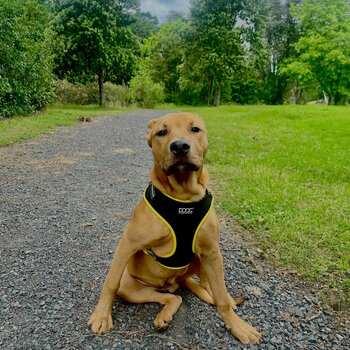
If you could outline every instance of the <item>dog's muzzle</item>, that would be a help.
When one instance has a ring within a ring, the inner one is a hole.
[[[192,161],[191,150],[191,145],[189,141],[185,139],[179,139],[170,143],[170,151],[172,155],[170,164],[164,171],[168,177],[174,173],[182,173],[187,172],[198,171],[200,167]]]
[[[190,142],[184,139],[179,139],[181,140],[176,140],[171,143],[170,145],[170,149],[173,154],[177,156],[184,156],[188,154],[191,148]]]

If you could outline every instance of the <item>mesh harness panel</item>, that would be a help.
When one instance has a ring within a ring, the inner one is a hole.
[[[195,244],[198,232],[201,226],[205,221],[209,214],[213,206],[213,196],[207,189],[204,197],[198,202],[183,201],[167,196],[151,184],[146,189],[144,195],[144,201],[153,212],[167,225],[173,236],[173,248],[171,252],[164,256],[157,256],[150,247],[144,250],[145,253],[152,256],[156,261],[167,268],[176,269],[180,269],[189,265],[195,256]]]

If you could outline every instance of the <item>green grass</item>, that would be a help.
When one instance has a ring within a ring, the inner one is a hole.
[[[248,107],[224,106],[219,108],[182,108],[202,115],[207,123],[210,142],[210,148],[207,161],[220,190],[219,203],[221,207],[231,213],[243,225],[252,231],[265,251],[267,257],[282,267],[295,269],[307,278],[324,283],[328,290],[339,291],[343,297],[349,298],[350,274],[350,108],[344,107],[312,106],[254,106]]]
[[[29,139],[40,134],[48,132],[59,126],[68,126],[78,124],[78,117],[82,116],[89,117],[112,114],[118,114],[130,111],[132,109],[111,107],[101,107],[96,105],[78,106],[66,105],[68,106],[53,106],[48,108],[47,112],[40,114],[23,117],[17,117],[5,119],[0,119],[0,147],[12,144],[20,141]]]

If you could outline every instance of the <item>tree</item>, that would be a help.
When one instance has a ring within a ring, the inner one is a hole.
[[[328,95],[330,104],[344,104],[350,94],[350,48],[349,44],[350,40],[350,3],[346,0],[304,0],[302,4],[296,5],[293,9],[293,14],[297,20],[301,31],[301,36],[295,47],[297,54],[297,58],[290,60],[283,72],[291,76],[297,76],[304,86],[309,83],[312,79],[317,81],[321,89]]]
[[[241,43],[244,50],[244,56],[240,72],[235,71],[230,79],[230,89],[232,101],[242,104],[251,104],[261,102],[265,102],[267,85],[266,78],[267,72],[269,68],[269,61],[270,55],[269,46],[266,39],[266,29],[271,9],[268,5],[268,0],[257,1],[259,2],[246,0],[242,2],[240,7],[236,26],[239,27]]]
[[[27,114],[43,107],[49,102],[52,78],[52,59],[49,38],[50,33],[49,26],[49,17],[40,4],[33,0],[0,0],[0,116],[9,116],[15,114]]]
[[[184,59],[181,69],[180,86],[184,89],[190,91],[196,91],[200,94],[206,93],[207,104],[220,105],[222,92],[230,87],[230,84],[243,74],[254,60],[253,56],[261,43],[261,37],[262,11],[265,1],[261,2],[250,0],[193,0],[191,8],[190,20],[191,28],[186,39],[187,43],[185,50]]]
[[[154,16],[149,12],[145,12],[137,11],[133,16],[133,23],[131,23],[130,27],[133,33],[142,39],[147,38],[154,34],[158,31],[158,20],[156,16]]]
[[[240,31],[236,25],[241,5],[241,1],[234,2],[227,0],[196,0],[192,2],[190,18],[191,18],[191,27],[187,37],[184,57],[184,61],[180,69],[181,76],[179,81],[182,90],[196,91],[200,94],[205,93],[208,104],[220,105],[222,89],[234,72],[239,72],[243,63],[244,51],[240,39]]]
[[[166,18],[166,22],[175,22],[179,20],[183,22],[186,22],[187,20],[186,15],[182,12],[180,11],[170,10]]]
[[[180,91],[178,82],[179,78],[179,70],[178,68],[182,61],[184,50],[184,34],[188,28],[188,24],[181,19],[161,25],[159,32],[144,41],[142,48],[144,59],[141,65],[141,71],[151,77],[154,82],[161,83],[164,85],[166,100],[173,102],[178,101]]]
[[[298,0],[268,0],[267,4],[265,38],[268,50],[268,61],[263,73],[263,78],[265,82],[264,94],[263,99],[265,103],[274,104],[279,104],[283,103],[284,96],[288,85],[286,76],[282,73],[281,69],[285,60],[293,57],[296,55],[294,46],[299,37],[298,29],[295,20],[291,14],[291,5],[301,2]]]
[[[56,45],[57,49],[55,61],[57,66],[56,73],[59,78],[66,78],[71,81],[79,81],[84,83],[98,78],[100,105],[104,104],[105,100],[103,85],[104,81],[122,82],[131,78],[136,59],[135,52],[137,52],[137,39],[128,26],[132,20],[132,11],[139,9],[139,0],[60,0],[56,6],[55,28],[58,38]]]

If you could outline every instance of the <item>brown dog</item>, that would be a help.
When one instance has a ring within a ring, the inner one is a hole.
[[[179,286],[183,285],[205,301],[216,306],[227,327],[235,337],[245,344],[258,342],[262,335],[238,317],[234,311],[241,300],[234,301],[228,294],[224,281],[223,262],[219,246],[219,224],[214,210],[212,196],[206,189],[208,181],[208,173],[203,164],[208,144],[205,125],[199,116],[188,113],[174,113],[149,121],[147,139],[153,153],[154,165],[150,175],[152,184],[146,190],[144,199],[138,205],[117,246],[111,266],[104,283],[99,301],[88,323],[94,333],[102,334],[112,329],[112,304],[116,294],[127,301],[134,303],[156,302],[165,305],[153,321],[156,328],[167,327],[181,304],[182,300],[180,296],[172,294]],[[192,278],[193,274],[199,276],[199,284]],[[202,212],[199,216],[194,212]]]

